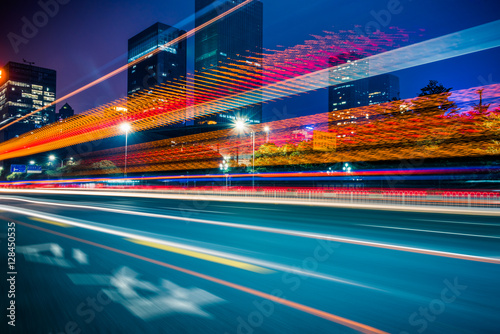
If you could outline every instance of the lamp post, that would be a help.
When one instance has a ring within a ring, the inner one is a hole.
[[[73,161],[73,157],[68,158],[64,159],[57,158],[56,156],[52,154],[52,155],[49,156],[49,161],[59,160],[61,163],[61,168],[64,167],[64,161],[69,160],[69,161]],[[28,163],[31,165],[34,165],[36,161],[32,160]]]
[[[59,158],[56,157],[56,156],[52,154],[52,155],[49,156],[49,161],[52,161],[50,162],[57,160],[61,161],[61,169],[63,166],[63,160]]]
[[[226,188],[227,190],[228,186],[228,176],[227,171],[229,166],[228,162],[224,159],[222,163],[220,163],[220,170],[225,174]]]
[[[124,178],[128,177],[127,176],[127,165],[128,137],[128,133],[131,129],[131,125],[129,123],[125,122],[120,125],[120,128],[122,132],[125,132],[125,147],[124,166]]]
[[[254,170],[255,164],[255,133],[252,129],[251,131],[252,141],[252,188],[254,188],[255,168]],[[239,133],[243,132],[247,127],[247,123],[240,119],[238,119],[235,124],[235,127]]]
[[[265,126],[264,129],[264,130],[266,133],[266,143],[268,143],[269,139],[269,134],[270,130],[269,126]]]

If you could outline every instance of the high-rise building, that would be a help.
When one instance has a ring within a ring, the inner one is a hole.
[[[44,68],[22,63],[8,62],[0,71],[0,127],[5,125],[34,111],[48,105],[56,100],[56,71],[51,69]],[[0,140],[7,140],[54,122],[55,118],[55,104],[41,111],[11,125],[2,131],[0,135]]]
[[[210,89],[217,90],[221,81],[217,80],[230,67],[235,64],[245,64],[249,77],[258,82],[261,77],[263,29],[263,3],[257,0],[243,6],[237,10],[219,19],[198,31],[195,36],[195,92],[199,93],[202,89]],[[199,118],[194,123],[199,126],[224,126],[233,121],[238,117],[250,123],[260,123],[262,119],[262,103],[258,103],[233,109]],[[195,0],[195,9],[196,13],[195,24],[197,28],[238,5],[244,2],[244,0]],[[241,80],[245,82],[245,72],[239,71],[238,74]],[[252,95],[258,98],[259,94]],[[225,88],[232,90],[230,86]]]
[[[329,76],[330,83],[329,92],[329,111],[335,111],[359,107],[368,105],[369,82],[367,78],[369,74],[369,70],[368,61],[364,59],[360,56],[354,53],[346,53],[335,57],[331,57],[329,63],[330,67]]]
[[[330,85],[328,95],[329,99],[328,106],[330,112],[388,102],[394,99],[399,99],[399,78],[391,74],[385,74],[369,77],[369,60],[362,57],[354,53],[345,53],[334,58],[332,57],[329,62],[330,68],[329,75]]]
[[[130,96],[140,91],[145,91],[157,85],[175,81],[175,80],[185,82],[187,57],[186,48],[186,39],[183,39],[171,45],[165,45],[169,42],[186,33],[174,27],[158,22],[149,27],[128,40],[128,64],[156,49],[162,50],[157,53],[128,68],[127,95]]]
[[[400,94],[400,89],[399,78],[392,74],[382,74],[369,78],[369,84],[368,105],[383,103],[395,100],[399,100]]]
[[[65,103],[59,110],[57,117],[57,120],[63,120],[70,117],[74,116],[74,111],[72,107],[67,103]]]

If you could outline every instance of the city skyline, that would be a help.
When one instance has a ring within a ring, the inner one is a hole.
[[[401,98],[414,97],[432,78],[440,81],[447,87],[459,88],[496,82],[500,76],[496,68],[491,66],[491,56],[499,52],[495,49],[423,66],[395,73],[400,77],[401,87]],[[179,21],[189,28],[194,25],[194,3],[176,7],[176,12],[169,11],[168,20],[162,19],[161,15],[152,12],[131,25],[115,24],[114,31],[118,31],[123,38],[113,39],[114,52],[104,52],[100,62],[97,58],[90,67],[88,59],[81,62],[71,63],[74,69],[70,70],[62,59],[58,61],[56,66],[60,74],[59,97],[112,70],[126,59],[126,40],[149,25],[157,21],[163,21],[175,26]],[[418,26],[418,12],[411,9],[414,4],[401,2],[401,12],[390,17],[390,24],[385,26],[376,23],[383,19],[376,15],[384,12],[387,2],[370,3],[374,10],[355,15],[360,26],[356,32],[362,34],[364,28],[377,25],[383,31],[388,31],[393,24],[414,31],[424,30],[422,39],[427,39],[489,21],[488,15],[497,4],[487,0],[471,6],[467,2],[463,9],[451,8],[452,12],[441,18],[445,25],[429,24]],[[285,31],[276,28],[278,23],[292,21],[298,14],[290,10],[284,15],[275,16],[279,7],[277,3],[268,3],[264,20],[265,37],[264,46],[271,49],[279,45],[287,47],[302,43],[310,39],[312,34],[337,27],[345,29],[352,28],[352,24],[347,24],[341,20],[319,19],[306,25],[306,29],[293,25]],[[23,13],[11,4],[15,13],[21,14],[16,23],[15,14],[2,24],[10,22],[11,26],[2,26],[7,53],[0,54],[0,63],[24,57],[40,66],[50,67],[53,63],[44,55],[33,57],[29,50],[42,42],[52,44],[58,39],[47,39],[56,26],[67,23],[72,12],[81,6],[77,3],[71,2],[60,6],[57,14],[26,44],[18,44],[18,53],[15,53],[7,36],[10,33],[21,34]],[[264,107],[264,120],[297,116],[303,114],[311,114],[313,110],[327,107],[327,95],[325,91],[311,92],[311,94],[269,104]],[[66,101],[72,105],[77,113],[124,96],[124,84],[123,73]],[[319,4],[302,7],[306,12],[319,13],[319,5],[329,9],[327,2],[321,0]],[[188,59],[193,59],[193,39],[188,41]],[[114,9],[113,2],[107,1],[102,4],[104,12]],[[471,14],[468,20],[459,20],[467,14],[476,12],[486,12],[480,18]],[[435,10],[425,15],[432,16],[442,8],[443,4],[436,4]],[[91,28],[84,33],[95,38],[97,35]],[[149,3],[144,5],[145,10],[161,4]],[[456,65],[463,67],[461,73],[451,70]],[[194,67],[192,61],[188,60],[188,71],[192,71]],[[99,39],[87,38],[89,42],[102,43]],[[32,8],[35,14],[40,9],[37,3]],[[97,20],[99,26],[106,27],[105,23]],[[80,43],[79,50],[84,51],[84,46]],[[74,76],[78,73],[82,73],[80,79]],[[295,3],[291,2],[288,7],[292,9]],[[113,11],[113,15],[125,15],[117,12]],[[106,50],[109,46],[103,45],[101,49]],[[134,8],[133,2],[126,2]],[[114,45],[122,45],[118,49]],[[129,12],[129,8],[122,11]],[[80,71],[86,68],[85,72]]]

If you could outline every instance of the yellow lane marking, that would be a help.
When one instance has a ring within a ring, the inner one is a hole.
[[[36,217],[27,217],[31,220],[32,220],[44,223],[55,225],[63,227],[73,227],[70,225],[66,224],[50,220],[40,218]]]
[[[266,268],[242,262],[228,259],[212,255],[210,255],[175,247],[152,242],[134,239],[125,239],[134,243],[159,249],[179,254],[196,258],[233,267],[258,273],[264,274],[268,274],[274,272],[274,271]]]

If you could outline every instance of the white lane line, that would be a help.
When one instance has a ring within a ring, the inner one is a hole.
[[[88,209],[106,211],[128,214],[185,221],[243,229],[263,232],[315,239],[325,240],[358,245],[370,247],[387,249],[415,253],[473,261],[500,264],[500,259],[488,257],[450,252],[428,249],[382,243],[361,240],[336,236],[299,231],[274,228],[260,226],[231,223],[201,219],[154,214],[121,210],[87,206],[82,206]],[[77,207],[82,208],[78,205],[71,205],[47,202],[38,202],[48,205],[56,205],[70,207]],[[18,199],[19,200],[29,202],[37,202],[32,200]],[[13,200],[14,197],[7,197]]]
[[[154,243],[200,253],[248,263],[255,265],[286,272],[294,273],[300,275],[314,277],[336,282],[385,292],[384,290],[348,280],[329,275],[301,269],[293,266],[284,265],[277,263],[238,255],[185,244],[145,236],[140,234],[136,234],[137,230],[122,228],[119,230],[98,226],[94,223],[78,219],[74,219],[70,220],[66,218],[57,215],[42,213],[32,210],[22,208],[10,207],[0,205],[0,210],[44,219],[53,220],[65,224],[90,230],[118,236],[128,239],[132,239],[141,240],[150,243]]]
[[[422,219],[408,219],[410,220],[417,221],[436,222],[446,223],[455,224],[474,225],[483,226],[487,226],[500,227],[500,224],[496,224],[492,223],[490,224],[486,223],[482,223],[464,222],[450,221],[444,220],[440,220]]]
[[[209,213],[226,214],[234,214],[234,213],[218,211],[203,210],[186,208],[182,207],[183,208],[167,207],[160,207],[163,209],[179,211],[189,211],[205,213]]]
[[[112,191],[108,190],[104,191],[90,190],[63,190],[59,189],[55,190],[39,189],[16,189],[0,188],[0,192],[9,193],[55,194],[58,195],[66,194],[96,196],[112,196],[146,198],[152,198],[184,200],[199,200],[222,202],[272,204],[311,206],[325,207],[346,209],[362,209],[392,211],[437,213],[442,214],[451,214],[455,215],[459,214],[468,215],[500,216],[500,210],[497,208],[471,208],[419,206],[409,206],[382,204],[352,203],[346,203],[323,201],[306,201],[295,199],[282,199],[250,197],[243,197],[239,196],[235,197],[222,197],[208,194],[198,195],[193,194],[189,195],[173,194],[149,193]]]
[[[398,227],[382,226],[376,225],[362,224],[358,224],[358,226],[362,226],[378,228],[387,229],[403,230],[421,232],[433,233],[451,235],[467,236],[472,237],[488,238],[495,239],[500,239],[500,236],[495,236],[481,235],[471,234],[461,233],[451,232],[441,231],[429,230],[415,229]]]
[[[248,207],[230,206],[228,206],[212,204],[211,206],[219,207],[232,208],[240,209],[255,210],[260,210],[277,211],[283,211],[285,210],[279,209],[270,208],[254,207],[255,208]]]

